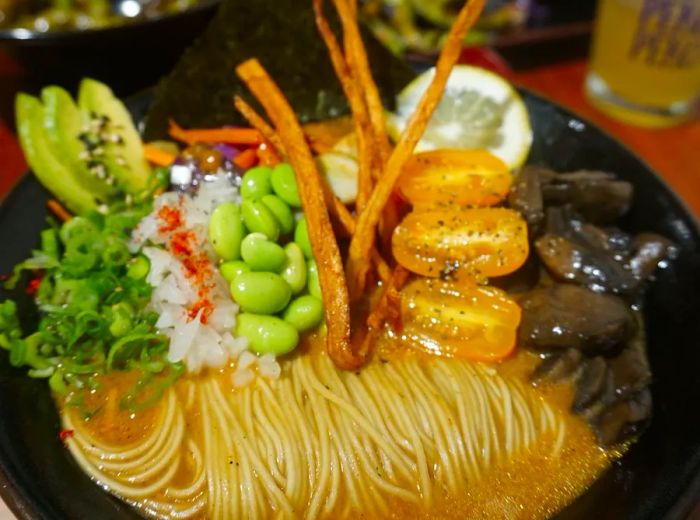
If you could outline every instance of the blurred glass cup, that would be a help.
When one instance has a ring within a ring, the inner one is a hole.
[[[655,127],[670,126],[692,117],[700,102],[700,0],[599,0],[590,67],[585,84],[585,91],[592,104],[607,114],[632,124]]]

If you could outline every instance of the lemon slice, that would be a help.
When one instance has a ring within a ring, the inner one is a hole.
[[[470,149],[486,149],[501,159],[513,170],[525,163],[532,141],[532,132],[526,107],[517,92],[506,80],[488,70],[466,65],[457,65],[452,71],[442,98],[416,148],[416,152],[445,148]],[[397,112],[388,115],[387,124],[388,131],[394,140],[398,139],[434,76],[434,69],[430,69],[408,84],[397,97]]]
[[[359,165],[356,159],[353,155],[333,151],[321,154],[317,157],[317,161],[331,188],[335,195],[345,204],[350,204],[355,201],[357,194],[357,181]]]

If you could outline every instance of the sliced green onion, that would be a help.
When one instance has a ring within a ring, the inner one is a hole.
[[[133,258],[128,267],[127,274],[128,277],[135,280],[141,280],[145,278],[148,274],[150,270],[150,261],[144,255],[140,255],[134,258]]]

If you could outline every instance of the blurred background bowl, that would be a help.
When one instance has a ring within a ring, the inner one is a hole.
[[[219,0],[202,0],[198,4],[184,11],[136,21],[126,24],[98,29],[68,30],[39,32],[22,29],[0,29],[0,118],[7,122],[14,121],[12,101],[19,90],[35,93],[45,84],[57,84],[74,91],[81,77],[91,77],[107,83],[121,96],[127,96],[154,84],[173,67],[183,52],[204,29],[218,8]]]

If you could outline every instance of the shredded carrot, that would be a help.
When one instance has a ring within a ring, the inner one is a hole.
[[[265,121],[263,117],[258,114],[253,107],[248,104],[244,99],[237,95],[234,98],[234,104],[236,108],[247,121],[254,128],[262,135],[264,139],[272,144],[276,148],[280,155],[285,155],[284,148],[275,130]]]
[[[363,211],[372,189],[372,166],[374,162],[372,156],[372,130],[365,101],[359,85],[355,83],[350,69],[337,40],[330,27],[322,9],[323,0],[314,0],[313,4],[316,23],[322,38],[328,49],[330,58],[336,74],[340,82],[351,109],[358,147],[358,191],[356,201],[356,207],[358,211]]]
[[[233,159],[234,164],[244,170],[246,170],[257,164],[258,160],[256,149],[251,148],[245,150],[238,155]]]
[[[145,157],[147,161],[158,166],[170,166],[176,161],[176,155],[150,144],[144,144],[143,148]]]
[[[436,65],[434,77],[391,155],[384,171],[373,191],[366,207],[358,216],[356,230],[350,245],[346,271],[350,294],[353,300],[358,299],[364,292],[367,282],[367,276],[370,266],[368,259],[375,242],[375,231],[385,205],[392,192],[405,163],[410,157],[441,97],[452,69],[459,57],[465,35],[469,29],[477,19],[484,6],[485,0],[470,0],[460,11],[449,33]]]
[[[60,220],[64,222],[70,220],[72,217],[71,213],[59,202],[55,199],[49,199],[47,203],[48,209]]]
[[[174,121],[170,119],[169,134],[173,139],[189,144],[200,143],[224,143],[240,145],[259,145],[262,141],[262,137],[259,131],[253,128],[227,128],[205,129],[190,129],[186,130],[182,128]]]
[[[295,170],[299,192],[307,224],[312,250],[318,266],[324,306],[325,319],[328,328],[327,347],[329,355],[336,365],[345,369],[357,369],[367,361],[368,352],[353,349],[350,340],[350,308],[341,255],[332,228],[317,167],[295,113],[276,84],[256,59],[251,59],[239,65],[236,69],[238,75],[262,105],[279,133],[290,162]]]

